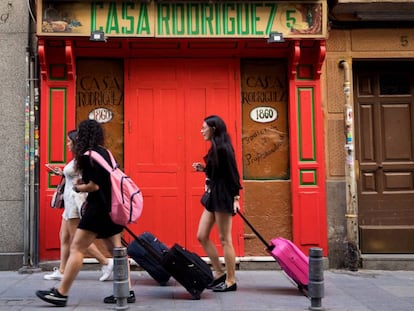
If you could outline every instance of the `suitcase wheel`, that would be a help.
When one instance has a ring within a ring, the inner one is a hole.
[[[201,298],[201,297],[200,293],[193,293],[192,296],[192,300],[200,300]]]
[[[192,297],[192,300],[200,300],[201,298],[201,292],[203,292],[197,289],[194,288],[190,290],[189,291]]]

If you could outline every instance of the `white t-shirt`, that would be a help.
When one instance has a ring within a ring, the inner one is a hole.
[[[62,217],[66,220],[76,218],[80,218],[80,210],[82,205],[86,198],[87,193],[76,193],[73,189],[73,187],[78,181],[81,177],[80,173],[76,171],[75,162],[76,161],[72,160],[63,168],[63,173],[65,177],[64,200],[64,211]]]

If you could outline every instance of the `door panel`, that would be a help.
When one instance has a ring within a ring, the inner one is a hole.
[[[177,242],[181,243],[185,242],[185,210],[176,207],[184,205],[184,198],[181,192],[184,184],[184,176],[182,168],[183,144],[178,138],[183,135],[183,97],[180,91],[180,82],[177,78],[178,68],[166,62],[132,62],[128,70],[133,73],[131,89],[127,90],[133,94],[128,102],[125,117],[128,121],[125,156],[128,173],[134,178],[141,188],[145,197],[144,210],[135,232],[149,230],[158,235],[161,240],[168,241],[170,236],[174,236]]]
[[[176,242],[200,254],[203,254],[200,243],[196,240],[198,222],[202,209],[200,198],[203,191],[204,175],[194,171],[191,164],[196,161],[201,161],[210,144],[203,140],[200,131],[204,117],[210,114],[218,114],[225,119],[234,142],[237,137],[235,122],[238,109],[235,84],[234,63],[228,61],[190,60],[130,60],[127,65],[130,77],[128,81],[126,94],[133,94],[128,100],[125,116],[127,121],[125,137],[125,156],[126,170],[135,179],[142,189],[144,197],[144,208],[143,215],[136,225],[132,226],[137,233],[150,230],[169,246]],[[233,233],[236,251],[239,255],[241,248],[241,222],[235,221]],[[216,233],[215,243],[219,244]]]
[[[186,137],[186,164],[187,178],[186,187],[188,194],[186,195],[187,205],[187,245],[191,245],[191,248],[200,254],[204,253],[200,244],[196,239],[196,234],[198,225],[198,221],[203,210],[200,204],[200,198],[204,188],[204,174],[196,173],[190,165],[194,162],[203,162],[203,156],[207,153],[210,143],[203,140],[200,132],[203,120],[207,116],[213,114],[219,115],[225,120],[228,130],[236,149],[239,150],[238,146],[239,134],[236,129],[236,124],[239,108],[239,102],[236,98],[236,93],[239,86],[236,87],[235,82],[236,63],[228,60],[218,61],[206,61],[202,61],[186,62],[188,73],[187,86],[185,91]],[[235,217],[233,227],[233,240],[236,254],[241,254],[243,247],[243,238],[242,225],[237,217]],[[217,245],[219,244],[217,231],[215,228],[212,235]],[[241,153],[236,151],[238,158],[240,158]]]
[[[414,215],[413,211],[414,191],[414,85],[411,73],[414,68],[413,63],[393,63],[388,66],[383,64],[367,63],[355,65],[355,84],[356,88],[355,97],[356,133],[358,140],[356,156],[360,163],[360,178],[358,182],[358,196],[361,251],[365,253],[414,253]]]

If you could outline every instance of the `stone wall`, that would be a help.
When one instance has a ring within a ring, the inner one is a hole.
[[[1,0],[0,5],[0,106],[1,111],[0,116],[0,228],[1,235],[0,244],[0,270],[10,270],[22,267],[23,261],[23,246],[24,188],[24,139],[25,117],[25,53],[28,40],[28,17],[27,0]]]

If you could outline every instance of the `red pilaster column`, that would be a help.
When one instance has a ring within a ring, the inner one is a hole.
[[[325,55],[325,41],[308,42],[302,41],[294,41],[289,64],[289,111],[290,133],[292,202],[293,226],[293,241],[307,254],[310,247],[321,247],[325,257],[328,253],[327,244],[327,224],[324,143],[324,128],[320,86],[320,78],[321,68]]]
[[[38,51],[40,67],[40,92],[41,96],[40,103],[40,147],[39,151],[40,157],[39,201],[40,205],[39,216],[39,250],[40,260],[55,259],[59,257],[60,249],[59,232],[62,210],[50,208],[50,201],[54,190],[61,177],[52,174],[45,169],[45,164],[49,163],[62,168],[72,156],[67,149],[66,142],[67,132],[75,128],[75,69],[72,40],[58,39],[48,40],[40,37],[38,44]]]

